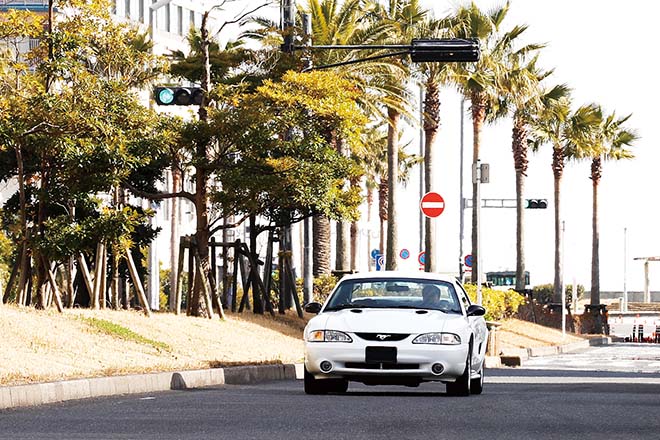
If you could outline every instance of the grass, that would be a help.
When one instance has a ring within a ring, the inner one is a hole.
[[[159,350],[172,351],[171,347],[165,343],[147,338],[140,335],[127,328],[115,323],[103,319],[83,317],[82,320],[95,329],[103,333],[120,339],[150,346]]]

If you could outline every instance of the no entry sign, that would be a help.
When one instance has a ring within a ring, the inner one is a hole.
[[[422,198],[420,202],[420,206],[422,213],[428,217],[434,218],[439,216],[444,210],[445,205],[444,200],[441,195],[435,192],[427,192]]]

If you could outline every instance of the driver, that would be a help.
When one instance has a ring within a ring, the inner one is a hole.
[[[438,308],[440,300],[440,290],[437,286],[431,285],[426,285],[422,291],[422,306],[430,308]]]

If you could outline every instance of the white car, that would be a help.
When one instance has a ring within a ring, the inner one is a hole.
[[[486,310],[480,305],[472,304],[461,284],[452,278],[424,272],[410,273],[393,272],[370,272],[346,276],[340,280],[324,304],[310,303],[304,307],[307,312],[319,314],[310,320],[304,331],[305,349],[304,390],[308,394],[344,393],[350,380],[370,385],[395,385],[418,386],[421,382],[438,381],[446,384],[448,394],[457,395],[479,394],[483,391],[484,365],[488,331],[483,316]]]

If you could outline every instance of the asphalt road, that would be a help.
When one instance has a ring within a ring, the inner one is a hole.
[[[232,386],[88,400],[31,408],[0,411],[0,439],[173,439],[429,439],[660,439],[660,374],[519,369],[489,370],[484,395],[468,397],[448,397],[442,384],[425,384],[418,388],[372,387],[352,383],[346,395],[308,396],[303,393],[301,381],[285,381],[245,386]]]

